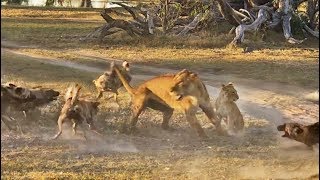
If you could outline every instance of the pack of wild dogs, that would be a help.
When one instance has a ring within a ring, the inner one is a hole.
[[[57,139],[63,132],[63,123],[67,121],[72,122],[72,130],[75,135],[77,132],[77,127],[80,126],[86,139],[85,125],[88,125],[90,130],[101,135],[98,131],[94,124],[99,108],[99,101],[105,92],[113,93],[115,101],[118,103],[118,90],[123,86],[131,96],[131,109],[132,113],[129,126],[127,128],[128,131],[135,129],[139,116],[145,109],[150,108],[162,112],[163,118],[161,127],[165,130],[169,128],[169,121],[175,110],[183,112],[187,121],[200,137],[206,139],[208,137],[195,116],[199,108],[202,110],[208,119],[215,127],[218,134],[225,135],[233,135],[240,133],[244,130],[244,119],[236,103],[239,98],[237,91],[232,83],[222,84],[219,94],[214,103],[211,103],[209,95],[205,85],[196,73],[190,71],[185,69],[173,74],[166,74],[155,77],[146,81],[135,87],[130,86],[132,78],[130,71],[129,63],[125,60],[121,66],[112,62],[109,70],[105,72],[95,80],[93,81],[98,93],[95,100],[91,100],[78,96],[82,86],[78,84],[71,85],[67,90],[64,96],[64,103],[57,121],[58,127],[58,132],[52,139]],[[28,111],[56,100],[60,93],[52,89],[39,88],[29,89],[8,83],[1,85],[1,119],[3,123],[7,125],[9,129],[13,129],[8,122],[13,119],[7,113],[11,111],[19,111],[24,113]],[[319,122],[311,125],[304,125],[296,123],[286,123],[277,127],[279,131],[285,131],[283,136],[303,143],[309,146],[319,143]],[[222,128],[221,123],[223,120],[226,125],[226,129]]]

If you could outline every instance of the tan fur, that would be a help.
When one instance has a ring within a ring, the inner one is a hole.
[[[117,104],[118,102],[118,98],[117,100],[118,94],[118,89],[122,87],[123,86],[121,82],[117,76],[113,68],[114,67],[114,63],[113,61],[110,67],[110,71],[107,71],[105,72],[95,80],[93,80],[93,82],[98,92],[97,99],[99,99],[102,97],[104,92],[110,92],[114,94],[114,97]],[[126,60],[122,63],[122,67],[119,68],[121,72],[130,83],[131,79],[129,64]]]
[[[244,126],[244,122],[243,117],[238,107],[235,102],[239,99],[239,97],[232,83],[227,84],[229,85],[222,85],[222,87],[218,97],[217,98],[215,102],[215,107],[217,116],[220,120],[220,123],[223,118],[224,118],[228,128],[229,133],[232,134],[239,131],[243,130]]]
[[[123,76],[119,71],[117,66],[115,66],[115,70],[127,91],[131,94],[132,98],[132,108],[131,127],[134,128],[138,120],[139,116],[144,109],[148,107],[163,112],[163,117],[162,128],[167,129],[169,126],[169,119],[171,118],[174,109],[182,111],[186,114],[186,118],[189,123],[197,132],[199,136],[203,138],[208,138],[198,121],[195,114],[199,106],[203,110],[212,123],[215,124],[214,119],[214,113],[209,100],[209,96],[206,90],[202,88],[201,92],[192,91],[193,93],[188,94],[184,94],[184,96],[178,98],[171,92],[173,87],[176,86],[178,80],[175,80],[175,74],[169,74],[156,77],[146,81],[135,88],[132,88],[129,83],[125,80]],[[198,86],[192,83],[195,81],[189,81],[189,86]],[[189,89],[186,91],[189,92]]]
[[[59,132],[52,139],[56,139],[61,135],[62,131],[62,124],[63,124],[65,120],[71,120],[73,124],[73,130],[74,136],[76,133],[76,129],[78,125],[81,125],[83,132],[84,137],[86,138],[85,130],[82,124],[84,120],[89,125],[90,129],[97,133],[95,130],[94,124],[94,120],[98,111],[98,108],[99,102],[86,100],[82,99],[79,99],[79,92],[81,88],[78,84],[74,86],[69,87],[66,93],[65,98],[66,101],[61,111],[60,115],[58,119],[58,126]]]

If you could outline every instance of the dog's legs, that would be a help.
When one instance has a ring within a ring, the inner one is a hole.
[[[85,139],[86,141],[87,139],[87,138],[84,125],[83,122],[80,126],[82,131],[83,131],[83,136]]]
[[[103,92],[101,91],[99,91],[99,93],[97,97],[95,98],[98,100],[103,96]]]
[[[27,120],[27,116],[26,111],[22,111],[24,116],[25,120]]]
[[[76,135],[76,131],[77,125],[76,121],[73,119],[72,120],[73,124],[72,129],[73,127],[73,134]]]
[[[114,92],[114,100],[118,106],[119,108],[120,106],[118,99],[118,92]]]
[[[62,115],[60,115],[58,119],[58,123],[57,121],[58,125],[58,128],[59,130],[57,134],[53,137],[53,140],[57,139],[62,133],[62,126],[64,119],[65,121],[66,115],[64,114]]]
[[[1,115],[1,120],[4,124],[6,126],[8,126],[6,127],[10,130],[9,131],[16,130],[18,129],[15,129],[19,127],[12,128],[11,124],[10,126],[10,121],[12,121],[12,118],[8,117],[10,116],[5,115]]]

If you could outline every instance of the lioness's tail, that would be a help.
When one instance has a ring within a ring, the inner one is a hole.
[[[133,89],[128,82],[121,73],[116,65],[115,64],[114,69],[118,76],[125,88],[131,95],[134,94],[134,90]]]

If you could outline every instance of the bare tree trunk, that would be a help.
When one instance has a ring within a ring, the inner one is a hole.
[[[311,29],[306,25],[304,23],[304,29],[308,32],[315,37],[319,39],[319,31],[315,31]]]
[[[196,28],[196,27],[201,20],[203,16],[202,12],[201,14],[200,12],[194,19],[192,22],[185,26],[183,30],[178,34],[178,36],[182,36],[186,35],[189,31],[195,28]]]
[[[226,0],[215,0],[218,2],[220,11],[224,18],[231,24],[235,26],[239,26],[237,25],[241,24],[241,20],[240,17],[239,17],[235,14],[235,10],[226,2],[224,1]]]
[[[148,29],[150,34],[154,34],[154,28],[155,28],[153,20],[154,18],[154,13],[151,13],[149,9],[147,12],[147,17]]]
[[[244,39],[244,32],[246,31],[257,30],[261,25],[262,24],[267,21],[270,17],[268,13],[265,9],[260,9],[258,13],[258,17],[257,18],[253,23],[248,25],[242,24],[237,27],[235,31],[236,32],[236,36],[235,37],[231,43],[231,44],[236,45],[242,43]]]
[[[81,2],[81,6],[79,7],[92,7],[91,0],[82,0]]]
[[[165,35],[167,31],[168,20],[167,18],[168,14],[168,10],[169,6],[168,8],[169,2],[169,0],[164,0],[164,15],[162,24],[163,32]]]

